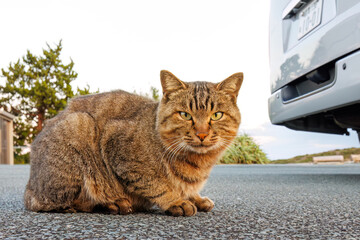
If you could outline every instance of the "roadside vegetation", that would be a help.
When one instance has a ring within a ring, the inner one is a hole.
[[[246,134],[236,137],[233,143],[228,149],[219,161],[218,163],[223,164],[265,164],[270,162],[265,153],[261,149],[259,145],[255,143],[251,137]]]
[[[271,161],[271,163],[278,164],[297,163],[306,163],[311,162],[313,161],[313,157],[320,156],[340,155],[343,155],[345,161],[350,161],[350,155],[353,154],[360,154],[360,148],[348,148],[346,149],[340,149],[319,153],[302,155],[287,159],[283,159]]]
[[[70,84],[79,76],[74,70],[74,63],[70,58],[70,62],[66,64],[61,60],[62,41],[60,41],[54,48],[47,44],[47,49],[43,49],[42,54],[37,56],[33,54],[28,50],[26,55],[14,62],[9,64],[8,68],[1,69],[1,77],[5,79],[5,84],[0,86],[0,109],[8,112],[15,116],[14,123],[14,144],[16,147],[14,158],[15,163],[29,163],[29,153],[24,154],[20,148],[30,145],[38,133],[42,130],[45,120],[54,117],[60,111],[64,109],[69,99],[77,95],[91,94],[89,86],[83,89],[77,88],[75,91]]]

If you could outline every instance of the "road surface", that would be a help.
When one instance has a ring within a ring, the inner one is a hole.
[[[57,239],[360,239],[360,164],[338,166],[266,165],[220,165],[215,167],[202,193],[215,201],[215,207],[211,213],[199,213],[193,217],[171,217],[156,209],[151,212],[124,216],[112,215],[78,213],[74,214],[40,213],[29,212],[24,209],[22,198],[24,189],[29,176],[29,166],[23,165],[8,166],[0,164],[0,239],[46,239],[50,238]]]

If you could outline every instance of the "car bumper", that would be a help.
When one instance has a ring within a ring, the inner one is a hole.
[[[269,108],[269,115],[270,119],[273,124],[281,124],[296,119],[339,108],[360,102],[360,50],[335,62],[335,78],[333,82],[326,86],[287,102],[283,100],[282,93],[283,89],[280,89],[273,93],[268,100]]]

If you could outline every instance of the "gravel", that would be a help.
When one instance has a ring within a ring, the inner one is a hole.
[[[84,213],[69,214],[49,213],[34,213],[25,210],[22,202],[23,192],[29,176],[29,165],[18,165],[12,166],[0,165],[0,239],[139,239],[360,239],[360,164],[350,164],[348,165],[248,165],[220,165],[215,167],[204,189],[202,194],[211,198],[215,203],[215,208],[209,213],[199,213],[193,217],[172,217],[155,208],[150,212],[124,216],[118,215],[90,214]]]

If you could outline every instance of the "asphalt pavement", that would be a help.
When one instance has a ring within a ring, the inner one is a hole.
[[[307,165],[222,165],[216,166],[201,194],[211,198],[215,203],[215,208],[209,213],[199,213],[193,217],[171,217],[156,209],[148,213],[142,213],[124,216],[118,215],[90,214],[84,213],[69,214],[49,213],[34,213],[25,210],[22,199],[25,186],[29,176],[29,165],[18,165],[12,166],[0,165],[0,239],[360,239],[360,164],[350,164],[348,165]]]

